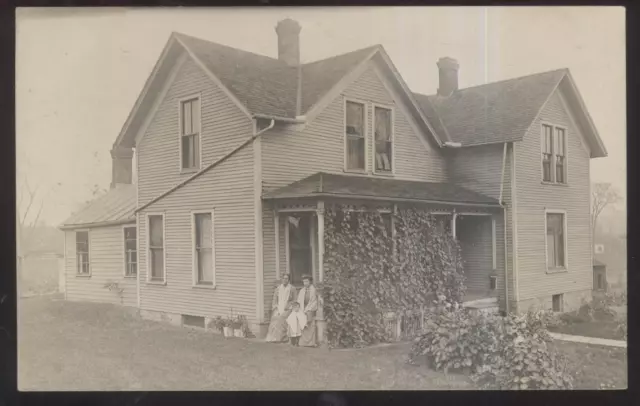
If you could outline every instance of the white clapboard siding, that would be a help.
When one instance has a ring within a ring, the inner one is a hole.
[[[234,312],[246,315],[250,320],[255,318],[256,300],[254,243],[254,225],[253,146],[249,145],[232,157],[191,182],[149,206],[138,214],[141,276],[141,309],[206,317],[229,314],[231,306]],[[191,59],[187,59],[177,75],[139,147],[139,202],[146,202],[189,176],[180,173],[178,105],[180,99],[195,94],[201,94],[202,124],[201,146],[203,167],[223,157],[252,136],[253,124]],[[215,209],[214,226],[216,274],[216,289],[193,287],[191,211]],[[147,237],[146,213],[165,213],[166,285],[162,286],[146,283]]]
[[[65,231],[66,244],[65,263],[65,291],[67,299],[73,301],[83,301],[121,304],[127,306],[137,306],[136,278],[125,278],[124,273],[124,233],[122,224],[117,226],[98,227],[89,230],[89,251],[91,276],[77,275],[76,256],[76,231]],[[117,283],[120,289],[124,289],[122,293],[122,299],[116,291],[110,291],[103,286],[109,282]]]
[[[517,147],[517,215],[518,239],[518,277],[520,300],[545,297],[555,294],[592,289],[592,252],[590,238],[590,188],[589,155],[581,135],[579,128],[574,127],[569,114],[563,106],[560,90],[556,90],[547,103],[523,140]],[[567,131],[567,185],[550,185],[541,183],[541,121],[565,127]],[[546,273],[545,240],[545,209],[553,209],[566,210],[568,251],[567,256],[569,268],[567,272],[551,274]]]

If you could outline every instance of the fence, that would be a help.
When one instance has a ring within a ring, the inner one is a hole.
[[[383,322],[390,340],[395,341],[410,340],[420,335],[424,328],[425,309],[421,308],[420,310],[399,312],[387,312],[383,314]]]

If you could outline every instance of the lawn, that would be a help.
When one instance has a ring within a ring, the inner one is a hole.
[[[574,389],[627,389],[627,349],[606,347],[569,342],[555,341],[552,345],[556,347],[562,353],[567,356],[570,367],[574,375]]]
[[[603,311],[595,311],[591,317],[587,317],[580,311],[570,313],[566,313],[561,316],[562,324],[549,329],[551,331],[566,334],[617,340],[626,340],[624,332],[619,328],[621,321],[626,320],[626,306],[623,308],[619,308],[615,314],[610,314]]]
[[[407,365],[405,361],[409,348],[408,343],[357,350],[328,350],[291,347],[285,344],[268,344],[260,341],[234,338],[225,340],[221,335],[139,319],[134,310],[111,305],[67,302],[54,297],[34,297],[19,300],[19,354],[18,377],[20,390],[342,390],[444,390],[475,389],[467,377],[459,375],[445,375],[427,368]],[[626,388],[626,350],[556,341],[553,345],[567,355],[575,377],[575,389],[601,389],[603,384],[616,388]]]
[[[409,347],[405,344],[359,350],[342,351],[291,347],[285,344],[271,344],[243,339],[225,339],[219,335],[139,319],[134,313],[112,305],[67,302],[59,299],[35,297],[19,301],[19,389],[24,390],[297,390],[357,389],[368,390],[434,389],[443,390],[473,388],[469,380],[462,376],[446,376],[441,373],[404,364]]]

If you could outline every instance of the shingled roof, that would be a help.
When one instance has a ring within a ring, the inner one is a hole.
[[[521,140],[549,97],[567,73],[568,69],[560,69],[477,86],[461,89],[446,97],[436,95],[428,96],[417,94],[413,94],[431,123],[435,127],[447,132],[452,140],[466,146],[517,141]]]
[[[414,181],[323,173],[320,172],[264,195],[264,199],[278,199],[316,197],[331,197],[377,199],[393,201],[397,200],[422,202],[475,204],[480,205],[487,205],[499,207],[499,202],[495,199],[450,183],[439,183]]]
[[[92,226],[118,223],[135,222],[134,212],[137,202],[135,185],[117,185],[117,187],[111,189],[104,195],[90,202],[80,210],[69,217],[60,227],[61,229],[74,228],[91,225]]]

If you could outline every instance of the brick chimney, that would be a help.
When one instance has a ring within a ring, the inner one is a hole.
[[[283,20],[279,21],[275,29],[278,36],[278,59],[285,62],[288,66],[298,66],[300,63],[300,35],[301,27],[297,21],[288,18]]]
[[[112,181],[110,187],[115,188],[119,184],[132,184],[132,172],[133,150],[132,148],[120,147],[115,147],[111,150],[112,164]]]
[[[449,96],[458,90],[458,75],[459,65],[456,59],[448,57],[443,57],[438,60],[437,65],[439,69],[439,86],[437,92],[438,96]]]

